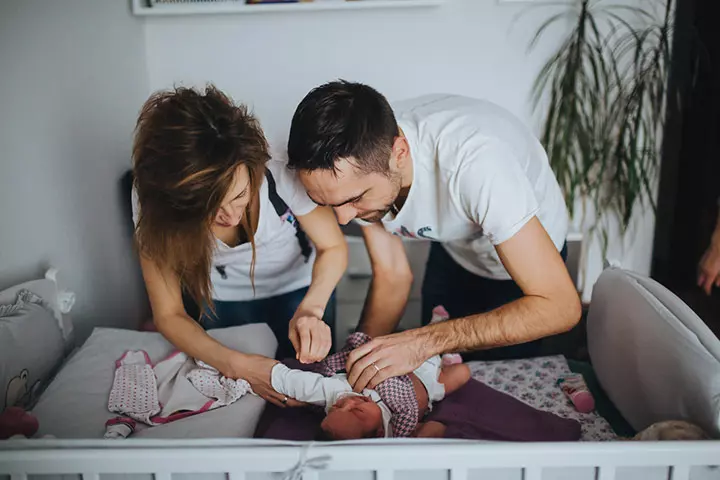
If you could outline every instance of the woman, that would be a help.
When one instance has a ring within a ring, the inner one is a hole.
[[[263,322],[269,325],[279,340],[278,357],[291,355],[306,363],[322,360],[329,352],[332,340],[331,328],[323,320],[326,306],[347,264],[347,246],[331,209],[316,206],[284,163],[270,159],[267,142],[256,119],[241,105],[237,105],[211,85],[205,91],[183,88],[154,94],[144,105],[137,123],[133,150],[134,214],[141,265],[157,329],[180,350],[219,369],[227,377],[248,379],[256,393],[277,404],[288,400],[269,386],[268,365],[272,360],[231,350],[205,334],[205,328]],[[184,296],[200,307],[193,318],[185,307]]]

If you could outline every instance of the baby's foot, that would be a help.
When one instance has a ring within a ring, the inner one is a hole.
[[[431,324],[443,321],[448,320],[450,316],[446,309],[442,306],[436,306],[432,311]]]
[[[442,366],[446,366],[464,363],[461,355],[457,353],[450,353],[448,354],[443,354],[442,357]]]

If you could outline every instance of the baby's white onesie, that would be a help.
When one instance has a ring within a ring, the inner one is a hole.
[[[326,377],[317,373],[291,369],[284,365],[278,364],[273,367],[271,374],[271,385],[277,392],[299,401],[325,407],[326,413],[341,397],[349,395],[361,395],[371,398],[380,408],[382,413],[385,436],[390,438],[392,433],[390,424],[391,412],[380,396],[375,390],[365,389],[361,394],[355,393],[347,380],[346,374],[338,373],[330,377]],[[444,385],[438,382],[441,366],[441,360],[439,356],[434,356],[429,359],[413,372],[424,385],[428,393],[430,408],[432,403],[443,399],[445,395]]]
[[[390,424],[391,412],[375,390],[365,389],[361,394],[355,393],[347,380],[346,374],[340,373],[336,374],[331,377],[326,377],[317,373],[291,369],[282,364],[278,364],[273,367],[271,374],[271,385],[277,392],[302,402],[324,407],[327,413],[334,404],[344,396],[363,396],[368,397],[376,403],[381,410],[385,434],[386,438],[391,436],[391,429]]]

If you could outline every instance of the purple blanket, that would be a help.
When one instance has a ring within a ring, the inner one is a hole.
[[[578,441],[581,434],[580,424],[574,420],[564,419],[553,414],[537,410],[512,397],[497,391],[475,380],[470,380],[467,384],[435,405],[433,411],[426,417],[425,421],[435,420],[447,426],[445,438],[527,442],[546,441]],[[319,438],[321,421],[325,416],[322,408],[280,408],[268,404],[260,420],[255,434],[256,438],[299,441],[310,441]],[[294,360],[287,360],[283,363],[292,368],[311,370],[312,366],[302,365]]]

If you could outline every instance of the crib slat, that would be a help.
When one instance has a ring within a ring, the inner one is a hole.
[[[690,476],[690,467],[685,465],[675,466],[670,467],[669,476],[669,480],[689,480]]]
[[[377,470],[375,473],[375,480],[394,480],[394,471],[392,470]]]
[[[542,480],[542,467],[529,467],[524,469],[523,470],[523,480]]]
[[[468,478],[468,470],[466,469],[459,469],[455,468],[457,469],[451,469],[450,472],[449,480],[467,480]]]
[[[608,467],[596,467],[596,480],[615,480],[616,476],[616,471],[615,467],[606,466]]]

